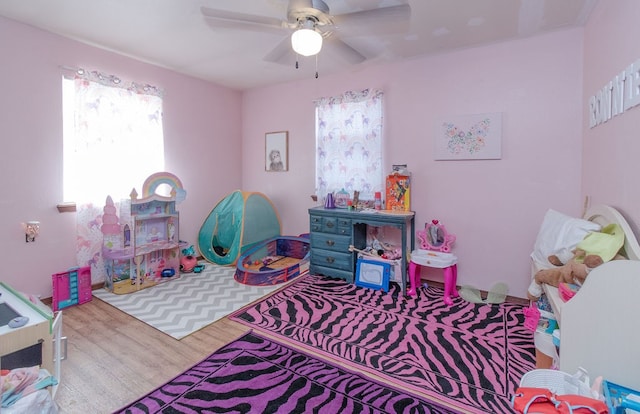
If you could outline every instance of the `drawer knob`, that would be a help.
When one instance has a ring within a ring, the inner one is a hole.
[[[326,261],[331,264],[334,263],[335,259],[332,257],[328,257],[327,256]]]
[[[335,241],[333,240],[327,240],[326,243],[328,246],[333,246],[335,243]]]
[[[334,227],[334,223],[330,221],[326,223],[326,225],[328,228],[332,228]]]

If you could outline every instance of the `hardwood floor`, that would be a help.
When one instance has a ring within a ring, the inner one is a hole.
[[[242,335],[249,328],[224,318],[181,340],[177,340],[95,298],[90,302],[63,310],[63,335],[67,337],[67,359],[62,362],[62,379],[55,398],[61,413],[111,413],[154,389],[206,357],[220,347]]]

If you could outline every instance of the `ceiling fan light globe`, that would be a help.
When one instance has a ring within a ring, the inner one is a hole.
[[[312,56],[318,54],[322,47],[323,39],[320,33],[311,29],[299,29],[292,34],[291,39],[292,49],[298,54],[304,56]]]

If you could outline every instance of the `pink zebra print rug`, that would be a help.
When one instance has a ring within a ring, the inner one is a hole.
[[[311,275],[307,275],[291,285],[232,315],[232,319],[252,327],[304,345],[333,358],[339,358],[347,366],[356,366],[360,369],[374,373],[396,383],[398,387],[450,402],[467,411],[485,413],[511,413],[510,398],[524,373],[534,369],[535,361],[532,333],[523,327],[524,319],[521,305],[506,303],[495,305],[469,303],[457,297],[451,307],[444,305],[442,288],[421,288],[416,298],[401,296],[397,284],[388,292],[358,287],[340,280]]]
[[[414,413],[455,414],[460,412],[372,380],[342,367],[338,367],[299,351],[251,332],[223,347],[201,362],[154,391],[117,412],[120,413],[256,413]]]

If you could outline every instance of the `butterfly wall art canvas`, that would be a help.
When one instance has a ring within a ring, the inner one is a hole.
[[[434,143],[434,160],[501,159],[501,141],[502,113],[488,113],[480,114],[453,116],[437,121]]]

